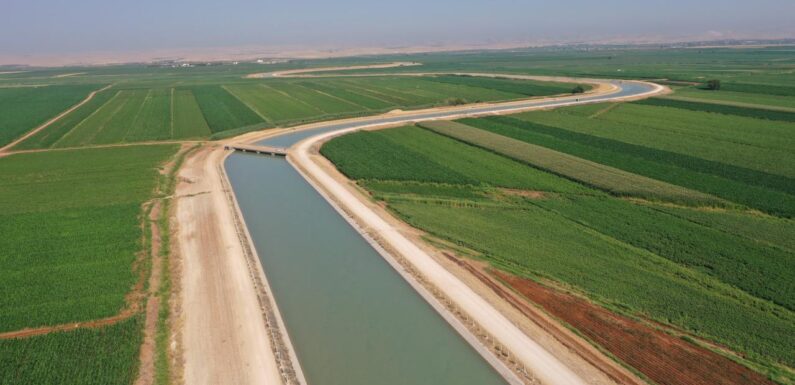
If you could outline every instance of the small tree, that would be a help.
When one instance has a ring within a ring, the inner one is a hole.
[[[714,79],[710,80],[708,80],[706,84],[706,89],[709,90],[715,91],[720,90],[721,86],[721,84],[720,80]]]
[[[574,94],[581,94],[585,92],[585,88],[580,85],[578,85],[572,89],[571,93]]]
[[[449,98],[445,100],[446,105],[455,106],[466,104],[468,103],[467,100],[459,97],[455,97],[457,98]]]

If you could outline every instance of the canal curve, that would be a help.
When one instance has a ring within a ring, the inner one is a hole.
[[[476,385],[507,384],[506,380],[411,286],[335,208],[284,159],[234,153],[227,158],[225,168],[240,208],[307,383],[311,385],[402,384],[437,384]],[[351,131],[365,127],[405,122],[520,111],[527,108],[560,106],[621,99],[658,91],[651,83],[613,81],[617,88],[613,93],[489,105],[453,110],[365,118],[353,122],[331,123],[309,130],[298,130],[257,142],[261,146],[289,147],[306,138],[326,133]]]

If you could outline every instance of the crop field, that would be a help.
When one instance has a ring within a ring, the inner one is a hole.
[[[786,96],[753,93],[735,92],[723,90],[715,91],[704,90],[697,87],[685,87],[677,88],[672,98],[680,98],[707,101],[721,103],[734,103],[740,105],[749,105],[761,108],[775,109],[780,108],[791,110],[795,110],[795,96],[790,97]]]
[[[118,321],[98,328],[86,328],[18,338],[0,339],[0,384],[72,383],[77,384],[130,384],[137,375],[143,323],[142,315],[130,313],[135,296],[128,297],[144,283],[146,260],[140,257],[145,244],[142,220],[144,202],[152,198],[155,186],[161,178],[159,167],[178,150],[176,145],[151,145],[112,148],[71,150],[9,155],[0,159],[0,230],[0,292],[4,293],[0,301],[0,332],[11,332],[32,328],[62,325],[119,316]]]
[[[572,93],[576,84],[451,75],[468,72],[651,80],[671,86],[675,93],[662,98],[622,104],[602,104],[355,133],[332,139],[320,152],[394,214],[443,244],[460,246],[488,263],[494,277],[659,385],[764,383],[795,384],[795,139],[795,63],[792,47],[635,49],[611,46],[598,49],[567,47],[399,55],[399,60],[421,62],[421,66],[325,73],[329,77],[246,79],[247,74],[291,69],[395,62],[396,56],[295,60],[277,64],[215,63],[184,68],[164,64],[58,68],[29,68],[0,74],[0,147],[82,101],[92,91],[113,86],[11,150],[47,150],[0,157],[0,333],[101,319],[129,309],[130,299],[148,268],[137,264],[148,241],[142,209],[164,177],[161,166],[176,153],[179,145],[156,142],[218,139],[250,131],[402,110]],[[113,325],[0,341],[0,384],[131,384],[137,376],[144,316],[137,313]],[[160,307],[156,372],[158,383],[168,383],[168,308]],[[705,81],[721,80],[720,91],[705,90]],[[164,282],[158,298],[167,300],[170,282]],[[74,148],[137,143],[142,145],[107,148]],[[423,76],[396,76],[410,71],[434,74]]]
[[[795,159],[788,155],[795,144],[791,131],[792,123],[728,116],[719,114],[662,107],[644,106],[630,104],[604,108],[608,112],[591,114],[596,106],[578,107],[565,110],[461,121],[466,124],[501,135],[569,154],[584,159],[716,196],[740,204],[778,215],[793,216],[795,186],[789,166],[795,167]],[[770,168],[749,165],[766,163]]]
[[[649,318],[726,346],[742,354],[768,373],[780,373],[775,365],[795,365],[791,348],[795,334],[795,258],[791,240],[795,226],[792,221],[749,211],[727,197],[722,203],[706,194],[624,168],[618,162],[607,168],[603,158],[565,150],[566,146],[585,145],[635,156],[634,147],[614,147],[596,141],[572,140],[555,147],[549,144],[565,136],[527,127],[544,126],[530,121],[534,114],[552,114],[556,112],[539,112],[516,116],[466,119],[458,123],[422,123],[425,128],[411,127],[356,133],[333,139],[323,146],[320,152],[406,222],[433,235],[475,251],[497,268],[524,278],[557,283],[576,290],[607,309],[634,317]],[[597,105],[560,112],[588,121],[593,114],[610,115],[624,107]],[[732,176],[733,168],[720,168],[708,162],[703,164],[687,159],[694,166],[752,183],[756,170],[741,168],[749,173]],[[670,157],[684,154],[660,151],[647,157],[663,164],[683,161]],[[488,168],[498,157],[518,168]],[[761,180],[772,190],[784,177],[780,175]],[[629,105],[630,109],[671,108]],[[724,208],[701,208],[705,204]],[[773,126],[783,123],[763,120]],[[527,175],[524,183],[517,175]],[[683,114],[698,113],[682,109]]]
[[[687,204],[722,204],[719,200],[702,193],[641,176],[532,144],[495,133],[479,129],[455,122],[428,122],[420,125],[440,134],[498,153],[533,166],[621,196],[631,196],[649,199],[658,199]]]
[[[107,144],[209,138],[226,132],[235,133],[278,126],[288,126],[315,121],[385,112],[394,109],[427,107],[458,103],[520,99],[526,97],[570,92],[574,85],[568,84],[466,77],[462,76],[402,77],[385,77],[335,78],[256,81],[238,81],[228,84],[214,84],[162,87],[140,86],[107,90],[99,94],[90,102],[17,146],[16,149],[65,148]],[[21,89],[34,90],[39,88],[26,87]]]
[[[375,179],[380,180],[428,182],[437,183],[467,185],[479,185],[518,189],[555,192],[585,192],[586,188],[578,184],[526,166],[518,162],[496,155],[416,127],[406,127],[398,129],[372,132],[363,132],[345,136],[330,142],[321,149],[322,154],[335,162],[342,172],[352,179],[363,180]]]
[[[636,102],[636,104],[676,108],[694,111],[699,111],[746,117],[761,119],[767,119],[788,122],[795,122],[795,112],[777,111],[775,110],[733,106],[711,103],[703,103],[661,98],[654,98]]]
[[[0,300],[0,331],[10,331],[33,327],[96,319],[116,314],[126,305],[125,296],[138,278],[131,266],[142,246],[141,204],[150,198],[158,177],[157,167],[175,152],[176,145],[157,146],[93,149],[12,155],[0,159],[0,230],[4,236],[0,238],[0,292],[5,293]]]
[[[57,86],[0,88],[0,140],[0,148],[80,102],[91,92],[102,87],[95,85],[60,85]]]
[[[142,338],[140,317],[133,317],[120,323],[99,329],[81,329],[69,332],[50,334],[22,339],[0,340],[0,357],[4,357],[0,364],[0,384],[5,385],[30,384],[121,385],[132,384],[137,375],[139,350]]]

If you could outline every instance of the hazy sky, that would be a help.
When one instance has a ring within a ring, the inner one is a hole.
[[[534,0],[403,0],[392,1],[356,0],[319,1],[315,0],[257,1],[251,0],[2,0],[0,15],[0,53],[8,55],[54,54],[99,51],[136,51],[175,48],[193,48],[254,45],[261,46],[398,46],[405,45],[504,42],[646,36],[684,37],[689,36],[795,36],[795,0],[587,0],[538,1]]]

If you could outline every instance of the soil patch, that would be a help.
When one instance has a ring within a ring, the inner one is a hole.
[[[616,314],[580,298],[548,288],[531,280],[517,277],[503,272],[493,271],[493,274],[531,301],[539,305],[552,315],[570,325],[592,341],[660,385],[742,385],[746,384],[775,385],[769,379],[723,356],[630,318]]]

